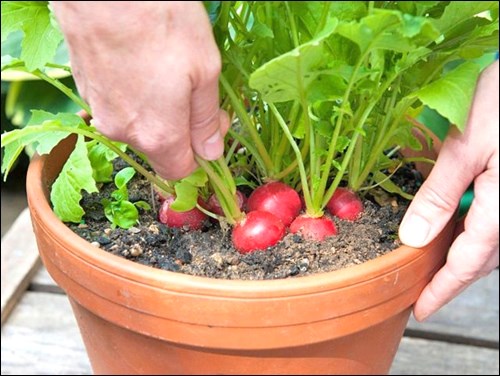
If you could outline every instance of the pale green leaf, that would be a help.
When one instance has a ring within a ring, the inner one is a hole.
[[[31,110],[32,115],[27,125],[40,125],[48,121],[53,121],[60,125],[64,127],[72,127],[85,126],[85,122],[81,117],[76,114],[72,113],[60,113],[54,114],[46,111],[40,110]]]
[[[136,206],[132,203],[127,200],[110,202],[109,200],[103,200],[104,211],[105,215],[110,222],[117,226],[122,228],[127,229],[133,226],[137,223],[139,216],[138,210]]]
[[[362,18],[359,22],[355,21],[349,22],[341,22],[338,26],[336,32],[346,38],[354,42],[359,46],[361,53],[363,53],[372,48],[377,48],[377,43],[382,43],[381,47],[390,48],[386,46],[389,42],[388,36],[392,36],[387,32],[396,26],[402,24],[402,19],[399,12],[391,11],[384,11],[378,10],[373,14]],[[393,47],[396,47],[400,40],[393,40]]]
[[[498,12],[498,2],[494,1],[480,1],[466,2],[451,1],[447,6],[439,20],[434,22],[442,34],[446,34],[452,29],[460,26],[464,22],[470,21],[471,18],[483,12],[496,9]]]
[[[33,111],[33,115],[27,127],[15,130],[2,134],[1,139],[1,145],[4,149],[1,171],[4,173],[4,179],[6,179],[9,172],[20,153],[19,150],[34,143],[36,152],[41,155],[49,153],[58,143],[72,133],[74,128],[84,124],[83,120],[78,116],[74,114],[59,114],[55,115],[42,111]],[[30,125],[32,124],[42,124],[40,125]]]
[[[174,211],[184,212],[192,209],[197,205],[198,192],[197,188],[189,182],[182,181],[174,185],[176,198],[174,202],[170,206]]]
[[[91,163],[94,173],[94,179],[98,182],[108,182],[112,181],[113,165],[112,161],[119,156],[115,152],[105,145],[95,140],[91,140],[93,141],[87,142],[88,154],[89,159]],[[111,142],[123,151],[125,151],[127,146],[125,144],[117,142]]]
[[[255,22],[253,26],[251,32],[255,34],[257,37],[262,38],[273,38],[274,34],[271,28],[264,24],[259,22]]]
[[[203,169],[199,168],[192,173],[192,174],[187,177],[182,179],[183,182],[185,182],[189,183],[194,186],[198,187],[202,187],[205,186],[208,181],[208,177],[206,173]]]
[[[79,136],[75,148],[69,157],[55,182],[53,183],[50,196],[54,212],[62,221],[69,222],[79,223],[84,215],[84,211],[80,204],[82,196],[81,190],[84,190],[89,193],[97,192],[98,191],[94,180],[92,176],[92,168],[87,156],[87,150],[83,136]]]
[[[477,81],[480,71],[479,65],[473,62],[465,62],[444,76],[419,90],[413,95],[417,97],[425,104],[436,111],[458,127],[463,132],[467,121],[470,108],[474,94]]]
[[[322,60],[323,56],[323,42],[327,37],[333,33],[337,25],[337,19],[330,19],[323,31],[319,33],[317,37],[289,52],[279,56],[263,65],[251,74],[249,81],[249,85],[261,93],[264,100],[271,102],[281,102],[298,99],[307,92],[307,88],[317,77],[322,72],[315,69]]]
[[[390,193],[394,193],[397,194],[406,199],[411,200],[413,199],[413,195],[403,191],[401,188],[392,181],[391,181],[389,177],[381,172],[374,172],[373,177],[374,181],[385,190]]]
[[[33,71],[37,69],[42,69],[46,63],[52,60],[56,52],[57,48],[63,39],[61,32],[52,24],[50,13],[48,6],[48,2],[44,1],[27,2],[15,1],[2,1],[2,42],[10,33],[21,29],[24,33],[22,44],[21,60],[25,62],[26,67],[28,71]]]
[[[116,174],[114,179],[116,187],[119,189],[126,187],[127,183],[133,178],[136,172],[133,167],[125,167]]]
[[[151,206],[145,201],[141,201],[143,200],[134,202],[134,205],[138,208],[145,210],[151,210]]]
[[[47,1],[1,1],[1,40],[3,41],[8,37],[10,33],[21,29],[26,20],[35,17],[41,7],[47,7]]]

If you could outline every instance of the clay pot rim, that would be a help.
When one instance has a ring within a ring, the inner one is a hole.
[[[104,272],[119,276],[124,279],[151,286],[189,294],[197,294],[211,296],[249,298],[274,298],[295,296],[321,293],[334,289],[344,288],[361,283],[365,283],[370,280],[392,272],[419,259],[446,233],[446,229],[431,243],[427,246],[419,249],[406,246],[402,246],[387,254],[361,264],[335,271],[294,278],[271,280],[231,280],[210,278],[190,275],[157,269],[134,262],[109,253],[92,245],[75,233],[56,217],[44,193],[46,189],[42,178],[44,166],[47,156],[35,156],[29,166],[27,178],[27,188],[28,202],[32,216],[39,216],[40,224],[49,232],[57,234],[56,241],[67,248],[72,250],[73,254],[84,262],[90,264]],[[452,226],[452,220],[447,226]]]

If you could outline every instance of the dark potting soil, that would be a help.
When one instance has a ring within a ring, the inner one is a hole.
[[[367,196],[364,201],[365,210],[358,220],[351,222],[332,217],[337,227],[338,234],[321,242],[309,241],[296,234],[287,234],[282,241],[270,249],[242,255],[233,248],[231,241],[231,230],[222,228],[217,222],[208,222],[203,230],[186,232],[181,229],[169,228],[157,220],[157,210],[160,204],[149,183],[139,178],[134,178],[129,185],[129,198],[132,202],[140,200],[148,201],[153,209],[149,211],[140,210],[140,222],[130,229],[112,228],[104,215],[100,202],[102,198],[108,198],[114,186],[104,186],[99,194],[84,195],[82,203],[86,213],[84,224],[67,224],[73,231],[96,246],[111,253],[148,266],[193,275],[223,279],[241,279],[250,280],[273,279],[302,276],[331,271],[363,263],[394,250],[401,245],[397,235],[399,225],[408,205],[407,201],[398,197],[392,197],[381,191],[375,190],[373,196]],[[420,183],[420,177],[410,168],[402,168],[396,178],[403,182],[405,191],[414,192]]]

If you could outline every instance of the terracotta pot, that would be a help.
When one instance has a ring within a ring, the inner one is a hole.
[[[68,293],[94,372],[100,374],[380,374],[388,372],[403,334],[412,306],[422,289],[444,262],[453,231],[451,223],[431,245],[424,249],[402,247],[382,257],[348,269],[298,278],[267,281],[231,281],[196,277],[154,269],[116,256],[94,247],[71,231],[53,214],[48,201],[48,188],[57,174],[71,149],[71,144],[66,143],[47,156],[33,160],[28,172],[27,185],[28,200],[38,244],[43,261],[51,276]]]

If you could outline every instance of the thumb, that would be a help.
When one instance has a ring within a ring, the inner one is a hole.
[[[468,167],[467,158],[459,153],[460,145],[452,135],[444,144],[436,163],[429,176],[416,194],[401,223],[399,233],[399,237],[404,244],[414,247],[423,247],[433,240],[442,230],[451,218],[458,207],[461,197],[475,177],[473,169]]]

